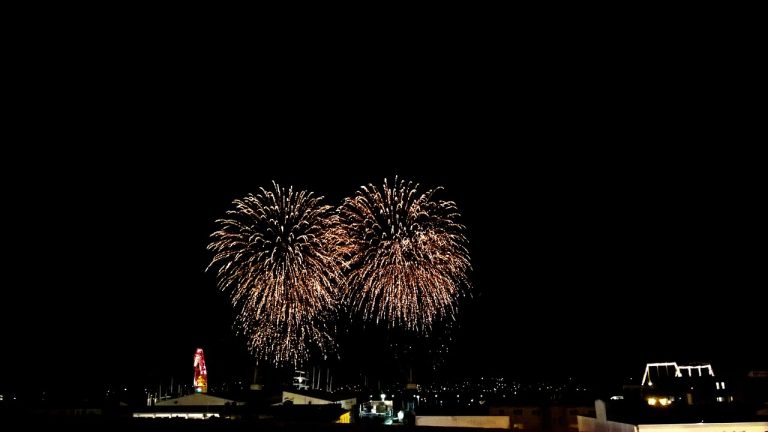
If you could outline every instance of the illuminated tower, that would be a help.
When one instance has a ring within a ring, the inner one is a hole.
[[[196,393],[207,393],[207,370],[206,368],[203,350],[202,348],[198,348],[194,356],[194,380],[193,384]]]

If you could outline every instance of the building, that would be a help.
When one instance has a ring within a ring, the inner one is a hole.
[[[152,407],[147,407],[133,413],[133,417],[138,418],[174,418],[197,419],[205,419],[213,417],[222,417],[226,416],[229,409],[236,406],[244,405],[244,403],[200,393],[196,393],[184,396],[161,401]]]
[[[386,394],[382,392],[380,400],[376,400],[372,399],[360,404],[358,415],[361,418],[381,418],[385,423],[388,419],[390,424],[395,419],[394,406],[394,401],[391,399],[386,399]]]
[[[494,406],[489,408],[489,414],[492,416],[507,416],[509,419],[510,428],[518,430],[533,430],[535,431],[542,430],[543,422],[543,416],[541,407],[537,406]]]
[[[351,411],[357,402],[356,397],[338,396],[328,392],[317,390],[305,390],[284,390],[282,393],[281,404],[306,405],[314,405],[339,404],[342,409]]]
[[[551,406],[548,411],[548,420],[544,425],[551,431],[557,432],[578,431],[578,417],[595,418],[595,408],[591,406]]]
[[[641,391],[643,399],[651,406],[663,407],[674,404],[696,405],[731,402],[733,399],[726,387],[726,381],[716,378],[711,364],[702,364],[680,365],[676,362],[648,363],[642,378]]]
[[[667,432],[719,432],[728,431],[751,432],[765,432],[768,428],[768,422],[734,422],[712,423],[671,423],[649,424],[634,424],[614,422],[591,418],[580,418],[578,432]]]
[[[742,380],[742,391],[743,397],[747,400],[768,405],[768,370],[751,370],[746,375],[745,379]]]
[[[454,428],[475,428],[506,429],[510,429],[509,418],[505,416],[447,416],[415,416],[415,426],[449,427]]]
[[[507,416],[509,419],[510,428],[515,430],[546,431],[560,432],[575,431],[578,429],[578,417],[581,416],[595,417],[595,408],[591,406],[563,405],[539,406],[527,405],[511,406],[493,406],[488,409],[491,416]]]

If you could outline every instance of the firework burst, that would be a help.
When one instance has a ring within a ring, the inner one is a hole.
[[[241,328],[249,338],[250,348],[258,357],[276,363],[298,363],[307,358],[312,349],[326,350],[333,345],[329,333],[336,310],[337,294],[344,280],[341,270],[341,261],[336,251],[338,217],[331,206],[322,204],[322,198],[305,191],[296,192],[273,183],[274,190],[261,189],[260,193],[235,200],[235,209],[227,212],[227,218],[216,221],[220,228],[211,235],[212,241],[207,248],[215,254],[209,267],[218,266],[217,281],[219,289],[231,293],[231,300],[238,313],[238,320]]]
[[[339,229],[345,241],[343,252],[349,273],[344,298],[356,311],[361,312],[365,318],[387,322],[389,326],[402,326],[410,330],[428,331],[436,320],[445,317],[454,318],[455,302],[464,287],[470,287],[467,275],[471,268],[464,226],[457,222],[459,214],[454,202],[433,200],[433,196],[438,189],[420,193],[417,184],[396,179],[391,187],[385,179],[382,189],[370,184],[361,188],[354,197],[347,198],[339,210],[341,222]]]

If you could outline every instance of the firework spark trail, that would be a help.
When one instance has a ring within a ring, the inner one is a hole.
[[[361,188],[354,197],[347,198],[339,210],[340,221],[339,230],[345,242],[344,253],[348,275],[344,299],[367,318],[379,321],[384,320],[391,326],[401,325],[410,330],[428,331],[435,321],[444,317],[453,318],[456,298],[461,295],[463,287],[470,287],[467,275],[471,268],[464,226],[457,222],[459,214],[454,202],[432,200],[437,189],[419,193],[417,184],[396,180],[390,188],[385,178],[383,189],[370,184]]]
[[[235,209],[227,212],[227,218],[218,220],[219,229],[211,235],[212,240],[207,248],[215,253],[209,268],[218,266],[217,283],[220,290],[230,292],[232,303],[238,312],[239,325],[248,337],[251,350],[259,357],[275,363],[297,363],[307,358],[311,349],[327,350],[334,344],[329,334],[336,311],[337,294],[344,282],[338,249],[338,217],[331,206],[322,204],[322,198],[305,191],[296,192],[273,183],[274,191],[261,188],[260,193],[235,200]]]

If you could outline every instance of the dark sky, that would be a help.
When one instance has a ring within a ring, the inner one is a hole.
[[[211,153],[211,160],[193,166],[135,161],[126,168],[105,160],[100,167],[80,162],[49,173],[55,181],[11,192],[6,229],[10,255],[5,261],[6,284],[2,360],[6,370],[20,371],[9,379],[50,380],[68,370],[87,382],[146,379],[186,373],[195,346],[206,346],[210,363],[233,365],[231,374],[248,361],[241,341],[232,335],[229,307],[204,269],[210,257],[205,248],[215,222],[234,199],[273,180],[317,191],[336,203],[361,185],[395,175],[446,189],[439,196],[456,201],[469,231],[473,264],[473,298],[463,299],[450,370],[519,374],[595,374],[608,361],[613,375],[636,374],[644,361],[688,360],[719,361],[738,367],[764,363],[760,340],[764,337],[762,255],[764,210],[752,175],[714,163],[699,165],[692,155],[664,163],[665,153],[642,154],[645,149],[618,155],[560,151],[495,153],[466,146],[455,151],[439,147],[422,156],[394,143],[379,156],[344,157],[344,162],[295,161],[302,153],[294,148],[239,158],[236,153]]]
[[[640,375],[645,361],[716,361],[730,368],[765,366],[765,187],[764,159],[739,147],[756,141],[758,118],[734,95],[746,90],[736,81],[718,86],[700,68],[658,69],[629,57],[609,64],[525,61],[509,64],[479,54],[463,66],[417,70],[371,59],[342,75],[271,65],[269,75],[256,78],[230,60],[202,66],[193,59],[180,59],[189,68],[150,68],[117,59],[95,71],[50,76],[30,69],[30,85],[12,117],[15,152],[2,158],[4,244],[1,363],[4,381],[50,382],[72,373],[76,382],[130,381],[189,374],[194,347],[205,346],[209,363],[236,376],[247,359],[241,340],[232,335],[230,307],[204,270],[211,256],[205,250],[209,235],[232,200],[273,181],[315,191],[335,204],[362,185],[398,175],[429,187],[444,186],[440,197],[456,201],[468,228],[474,269],[472,298],[462,299],[451,370],[497,373],[603,375],[608,364],[611,376]]]

